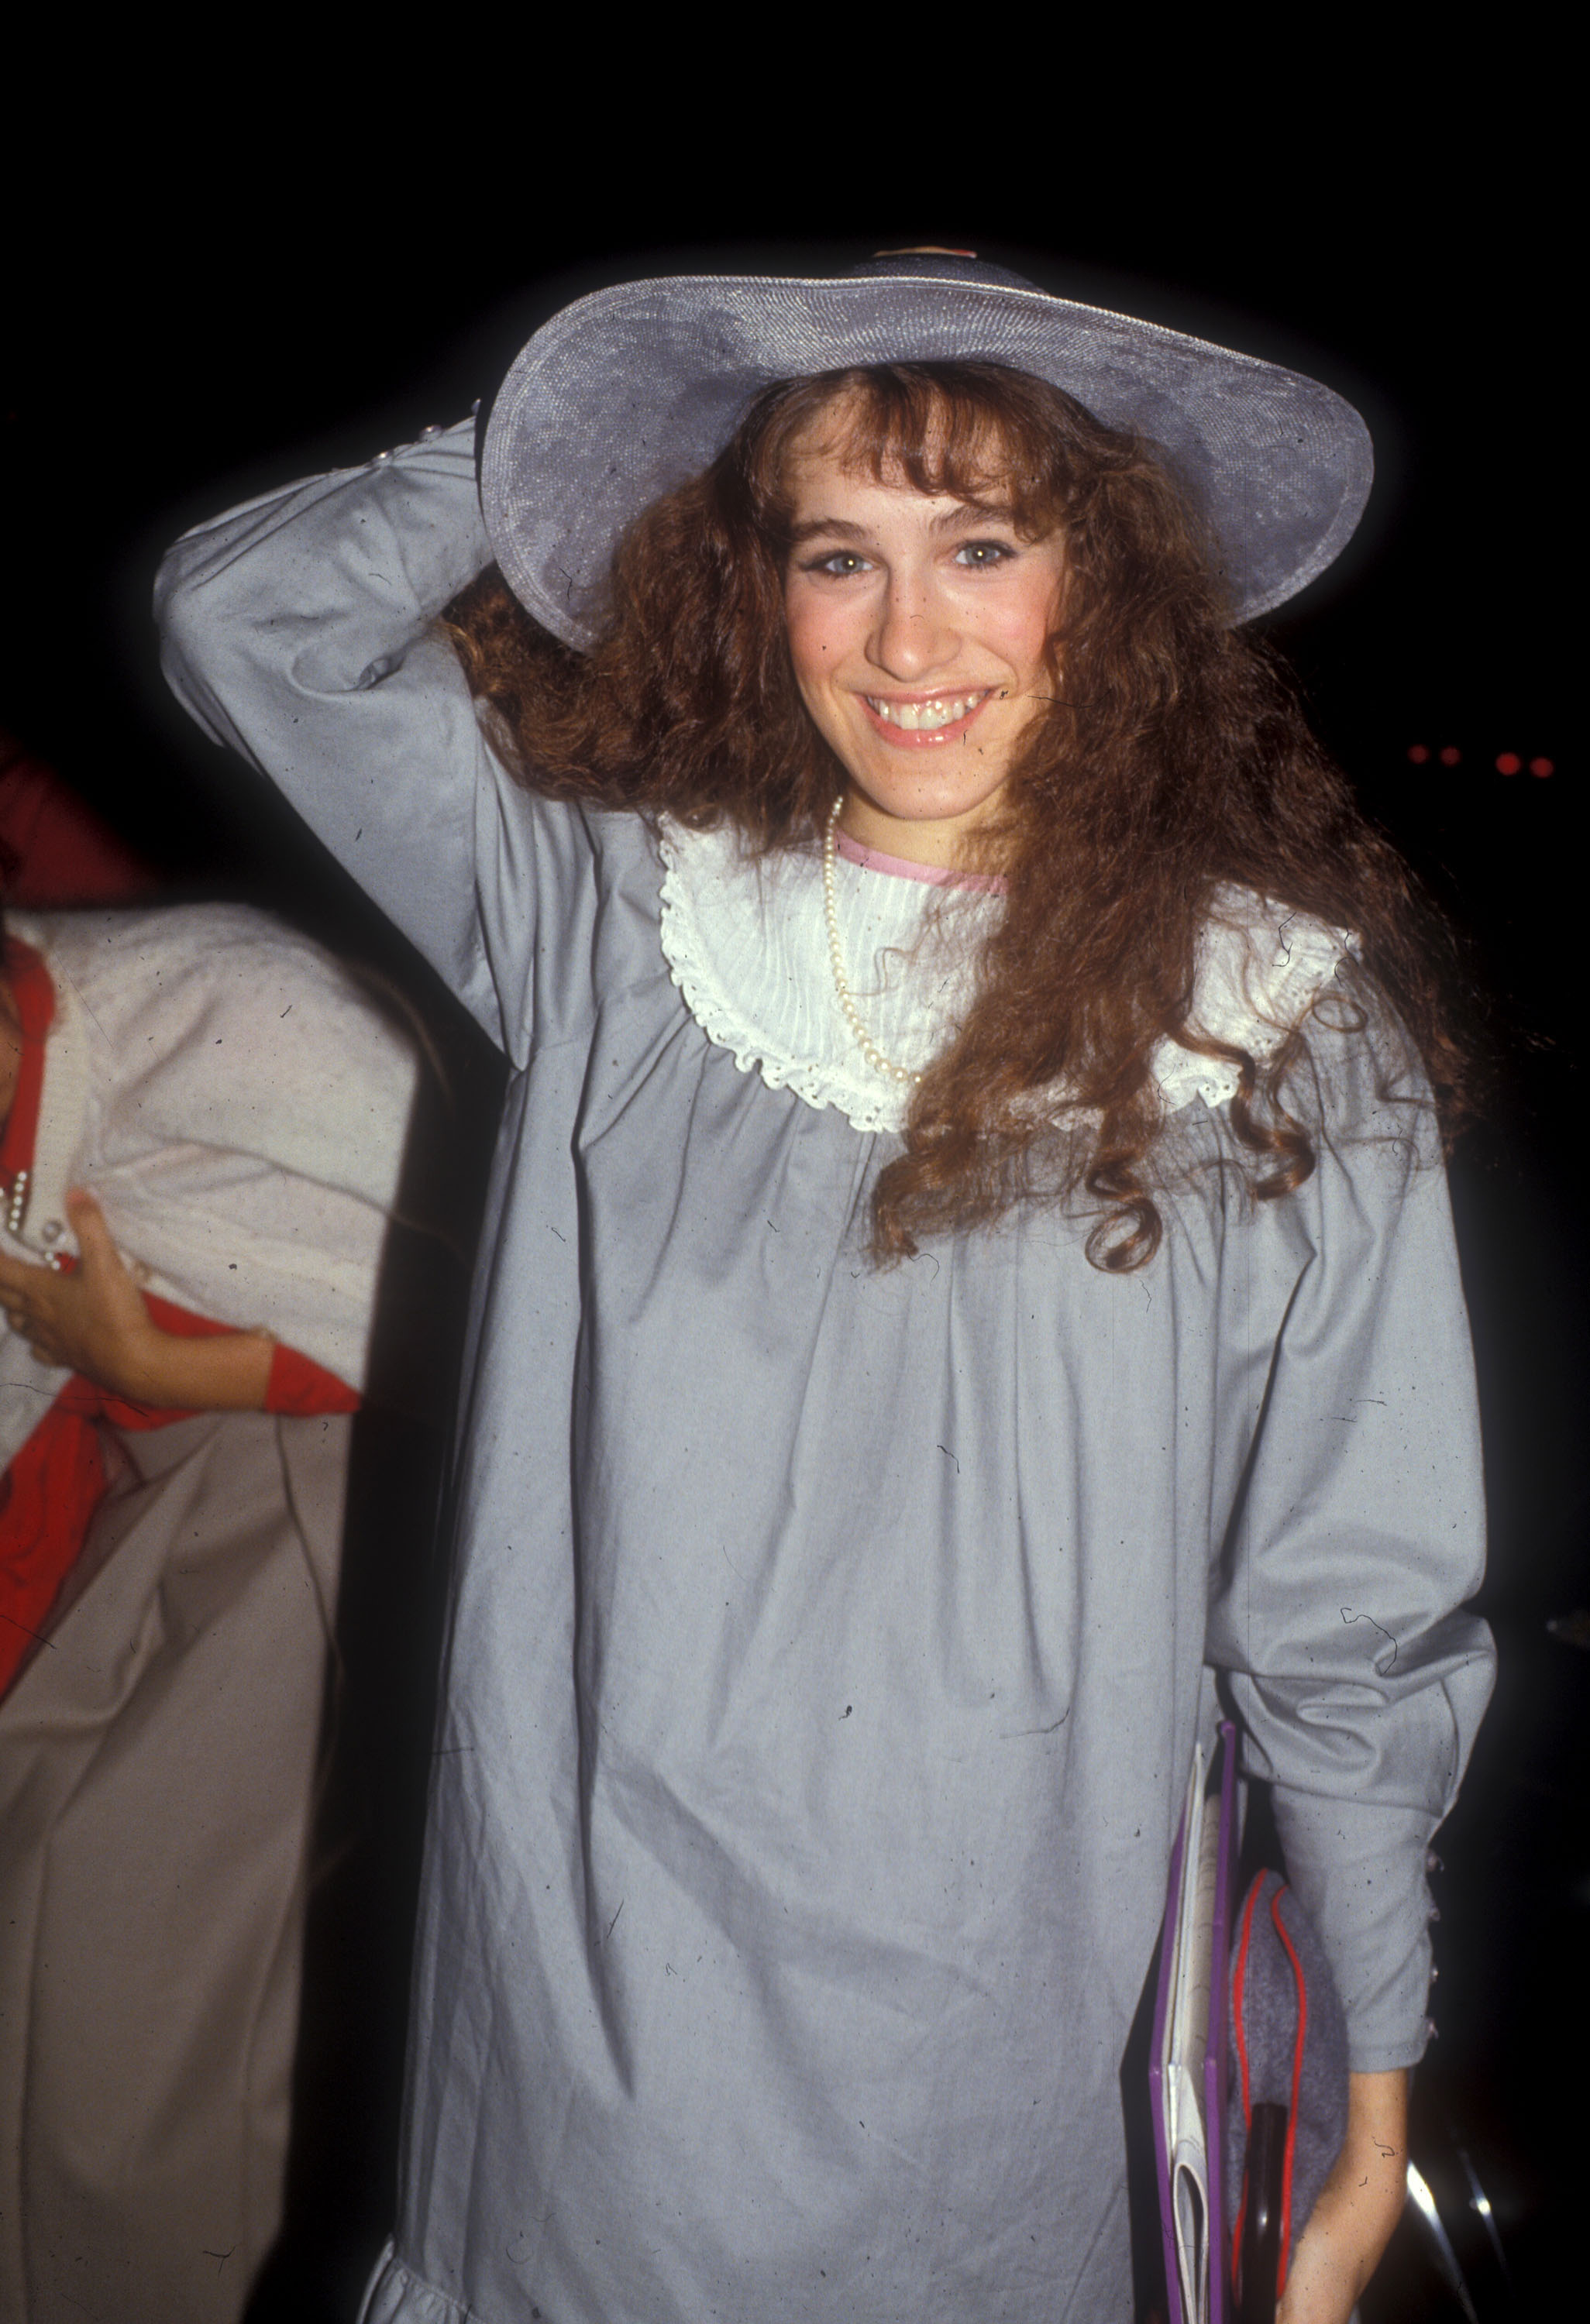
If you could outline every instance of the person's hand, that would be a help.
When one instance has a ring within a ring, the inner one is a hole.
[[[68,1213],[78,1237],[80,1257],[78,1269],[69,1273],[0,1257],[0,1303],[11,1329],[26,1341],[40,1361],[79,1372],[101,1387],[125,1397],[142,1397],[145,1394],[150,1355],[159,1334],[147,1312],[138,1284],[119,1255],[97,1201],[76,1190],[66,1197]]]
[[[1346,2324],[1399,2220],[1406,2200],[1408,2075],[1399,2071],[1350,2076],[1346,2141],[1292,2255],[1286,2290],[1277,2310],[1277,2324]]]
[[[164,1332],[152,1320],[135,1276],[122,1260],[97,1203],[88,1193],[74,1189],[65,1199],[79,1249],[79,1265],[69,1274],[0,1256],[0,1311],[41,1361],[77,1372],[114,1395],[162,1408],[260,1409],[265,1404],[275,1344],[264,1333],[230,1333],[217,1337],[189,1338]]]

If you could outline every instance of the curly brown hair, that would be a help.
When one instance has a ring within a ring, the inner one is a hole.
[[[976,861],[1006,875],[1007,910],[985,946],[975,995],[957,1035],[915,1089],[901,1152],[880,1174],[873,1209],[877,1258],[911,1255],[920,1235],[992,1222],[1021,1198],[1088,1196],[1101,1213],[1087,1246],[1095,1263],[1115,1271],[1144,1265],[1161,1239],[1155,1155],[1166,1124],[1150,1058],[1164,1038],[1237,1065],[1230,1118],[1260,1201],[1292,1192],[1315,1167],[1314,1142],[1280,1095],[1304,1043],[1299,1028],[1264,1057],[1204,1037],[1189,1025],[1199,942],[1220,888],[1231,883],[1355,933],[1358,959],[1413,1038],[1448,1136],[1467,1111],[1472,1068],[1437,972],[1451,940],[1394,847],[1368,823],[1307,724],[1282,667],[1262,642],[1232,627],[1212,543],[1162,455],[1134,433],[1108,428],[1055,386],[990,362],[852,368],[767,387],[710,469],[651,505],[617,548],[599,641],[583,657],[537,627],[491,567],[447,611],[447,626],[513,773],[539,793],[736,829],[756,853],[815,844],[845,773],[800,701],[784,637],[783,589],[791,521],[790,456],[823,418],[857,473],[1003,509],[1029,540],[1062,529],[1067,569],[1059,632],[1049,642],[1052,695],[1026,729]]]

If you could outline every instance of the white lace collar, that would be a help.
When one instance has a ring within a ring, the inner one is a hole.
[[[910,1090],[876,1072],[858,1047],[840,1010],[828,955],[820,854],[815,848],[761,860],[747,859],[731,829],[698,834],[663,818],[661,941],[674,982],[707,1037],[774,1089],[788,1088],[814,1107],[836,1107],[860,1132],[899,1131],[909,1109]],[[951,1038],[972,993],[977,949],[1003,908],[999,894],[902,877],[839,854],[836,862],[836,906],[849,982],[874,1042],[894,1063],[920,1071]],[[1198,976],[1197,1018],[1202,1030],[1263,1056],[1303,1014],[1348,948],[1345,936],[1243,890],[1230,890],[1208,927]],[[1214,1107],[1235,1093],[1236,1068],[1164,1042],[1152,1063],[1169,1110],[1198,1099]]]

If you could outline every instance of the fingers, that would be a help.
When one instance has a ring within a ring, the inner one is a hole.
[[[152,1270],[142,1262],[125,1260],[97,1199],[83,1190],[70,1190],[66,1196],[66,1205],[79,1244],[79,1262],[86,1292],[124,1301],[131,1296],[132,1286],[148,1284]]]
[[[33,1326],[33,1311],[30,1285],[26,1277],[43,1273],[42,1269],[26,1268],[17,1270],[0,1279],[0,1308],[10,1329],[20,1335],[25,1335]]]
[[[27,1342],[35,1354],[41,1354],[41,1349],[36,1343],[45,1330],[42,1321],[28,1299],[19,1294],[9,1294],[0,1297],[0,1309],[4,1314],[6,1326],[15,1336]]]
[[[150,1280],[149,1268],[136,1262],[130,1267],[123,1259],[97,1198],[84,1188],[69,1189],[64,1203],[79,1246],[76,1260],[67,1252],[54,1254],[42,1265],[0,1253],[0,1309],[11,1332],[29,1342],[43,1361],[60,1360],[51,1337],[61,1318],[61,1300],[79,1308],[84,1301],[110,1301],[117,1313],[137,1296],[134,1287]],[[77,1290],[65,1287],[75,1280]]]
[[[139,1284],[148,1280],[148,1269],[130,1267],[121,1254],[97,1203],[89,1195],[74,1191],[67,1196],[67,1208],[79,1245],[77,1277],[84,1310],[97,1315],[100,1324],[141,1325],[145,1320],[145,1308]]]
[[[57,1367],[61,1360],[57,1333],[57,1310],[66,1279],[60,1270],[60,1260],[42,1264],[0,1256],[0,1310],[10,1331],[27,1344],[37,1361]],[[88,1197],[88,1207],[98,1220],[97,1205]]]
[[[23,1306],[14,1303],[0,1303],[8,1330],[27,1345],[32,1357],[42,1365],[58,1368],[61,1360],[58,1346],[45,1323]]]
[[[86,1189],[69,1189],[64,1203],[81,1249],[86,1238],[96,1242],[100,1251],[115,1255],[114,1242],[97,1198]],[[42,1270],[38,1261],[18,1259],[0,1250],[0,1301],[7,1292],[24,1292]],[[50,1264],[49,1271],[54,1273],[58,1260]]]
[[[66,1208],[78,1240],[81,1263],[85,1268],[120,1264],[115,1243],[97,1199],[84,1189],[71,1189],[66,1195]]]

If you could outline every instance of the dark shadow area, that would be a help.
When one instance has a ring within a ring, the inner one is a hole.
[[[353,2314],[392,2218],[395,2187],[411,1960],[446,1600],[448,1462],[471,1259],[503,1080],[497,1054],[447,997],[432,990],[407,1007],[440,1067],[425,1075],[381,1282],[369,1398],[356,1425],[337,1626],[338,1659],[328,1689],[328,1754],[309,1912],[284,2229],[247,2310],[249,2324],[340,2324]]]
[[[440,1431],[374,1409],[361,1416],[350,1471],[350,1509],[338,1624],[342,1664],[330,1715],[336,1729],[309,1912],[284,2228],[246,2310],[252,2324],[340,2324],[354,2312],[392,2217],[396,2172],[409,1974],[445,1573],[433,1533],[443,1463]]]
[[[1590,1808],[1582,1777],[1590,1761],[1590,1655],[1548,1634],[1542,1621],[1500,1620],[1501,1680],[1462,1799],[1436,1842],[1442,1868],[1431,1880],[1441,1917],[1434,1935],[1438,1975],[1430,2007],[1438,2034],[1416,2077],[1411,2134],[1412,2157],[1428,2186],[1480,2321],[1558,2315],[1575,2275],[1587,2145],[1577,2095],[1584,2062],[1583,2013],[1576,1999],[1590,1931]],[[1462,2316],[1427,2228],[1410,2211],[1364,2306],[1364,2324],[1415,2324]]]

